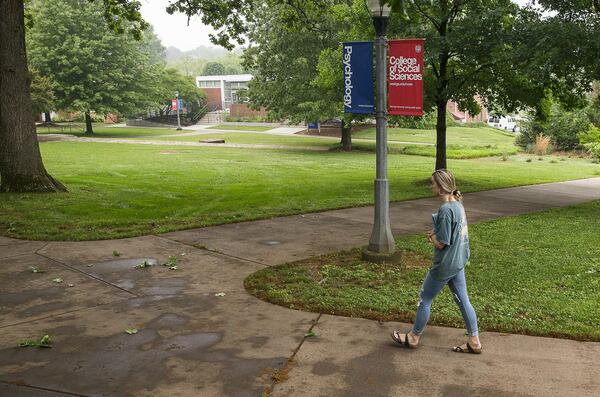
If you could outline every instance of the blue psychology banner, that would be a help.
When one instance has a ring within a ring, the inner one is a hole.
[[[344,95],[343,96],[345,113],[365,114],[374,114],[374,94],[373,71],[373,42],[345,42],[343,46]]]

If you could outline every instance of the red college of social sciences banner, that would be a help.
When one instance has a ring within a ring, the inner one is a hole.
[[[389,40],[388,45],[388,114],[392,115],[419,116],[423,116],[423,69],[424,39],[403,39],[401,40]]]

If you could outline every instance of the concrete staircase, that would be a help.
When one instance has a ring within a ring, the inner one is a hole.
[[[223,112],[221,111],[212,111],[214,112],[209,112],[204,115],[197,123],[198,124],[218,124],[222,123],[224,119]]]

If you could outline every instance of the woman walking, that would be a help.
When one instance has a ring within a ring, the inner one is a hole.
[[[426,325],[429,319],[431,303],[445,285],[449,287],[464,319],[469,337],[467,342],[462,345],[453,347],[454,352],[481,354],[482,348],[478,335],[477,317],[468,297],[464,269],[470,255],[467,220],[460,193],[457,189],[455,179],[451,172],[442,168],[432,173],[431,184],[433,193],[441,199],[442,203],[437,213],[433,214],[433,229],[427,233],[428,239],[434,246],[434,256],[433,263],[426,276],[420,293],[415,322],[411,331],[404,333],[394,330],[391,337],[400,345],[410,348],[416,348]]]

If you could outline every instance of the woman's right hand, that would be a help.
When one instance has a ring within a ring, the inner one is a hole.
[[[427,232],[427,237],[430,242],[432,241],[432,237],[435,233],[433,229]]]

